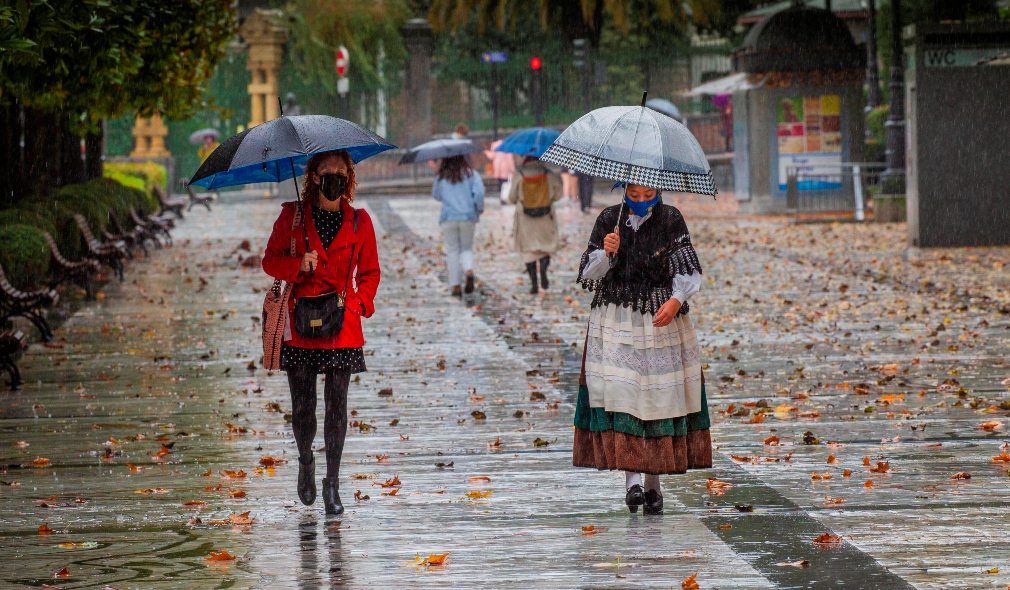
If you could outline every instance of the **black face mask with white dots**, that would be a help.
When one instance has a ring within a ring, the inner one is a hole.
[[[348,183],[348,179],[346,175],[334,173],[329,174],[324,174],[320,175],[320,190],[323,196],[330,201],[334,201],[343,196],[346,191]]]

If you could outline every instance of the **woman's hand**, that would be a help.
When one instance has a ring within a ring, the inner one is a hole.
[[[618,233],[610,233],[604,238],[603,245],[606,253],[611,256],[617,253],[620,246],[621,239]]]
[[[300,267],[301,272],[305,272],[307,273],[312,272],[317,265],[318,261],[318,254],[314,250],[309,252],[308,252],[303,256]]]
[[[680,310],[682,303],[675,298],[672,298],[663,304],[654,316],[653,327],[664,327],[670,324]]]

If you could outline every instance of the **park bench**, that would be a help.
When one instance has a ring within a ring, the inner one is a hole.
[[[54,305],[59,299],[58,293],[53,289],[47,289],[32,291],[23,291],[10,284],[1,266],[0,268],[0,323],[6,324],[11,318],[18,317],[24,318],[31,322],[40,332],[42,339],[47,342],[51,340],[53,336],[52,331],[45,317],[45,309]]]
[[[18,368],[16,363],[27,346],[27,335],[21,331],[16,329],[0,330],[0,370],[6,371],[10,377],[9,384],[12,391],[19,389],[23,382]]]
[[[157,196],[162,212],[171,212],[179,219],[183,219],[183,210],[186,206],[186,201],[178,198],[169,198],[160,187],[155,186],[154,189],[155,195]]]
[[[114,242],[102,243],[96,239],[86,219],[81,214],[73,214],[88,251],[88,257],[92,258],[113,269],[120,280],[124,280],[123,269],[123,259],[127,257],[127,252],[125,244],[121,242]]]
[[[164,239],[164,243],[168,245],[172,245],[172,238],[169,230],[175,225],[170,219],[151,216],[142,217],[131,207],[129,213],[131,221],[139,227],[145,228],[146,234],[160,247],[162,238]]]
[[[206,207],[208,211],[212,211],[210,205],[216,198],[214,193],[197,194],[187,182],[186,187],[189,198],[189,205],[187,210],[190,212],[195,205],[202,205]]]
[[[65,258],[59,250],[56,242],[52,235],[47,232],[43,232],[51,252],[50,280],[49,287],[54,288],[65,280],[71,280],[85,290],[87,300],[95,300],[94,276],[100,269],[99,263],[95,260],[85,258],[79,261],[71,261]]]
[[[145,242],[147,237],[144,228],[135,226],[133,229],[127,230],[122,225],[114,216],[109,215],[109,225],[114,231],[104,230],[103,234],[106,240],[112,242],[123,242],[127,248],[128,257],[132,258],[132,248],[140,247],[146,259],[149,255]]]

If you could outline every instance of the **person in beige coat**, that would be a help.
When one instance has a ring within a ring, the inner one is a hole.
[[[559,247],[558,224],[552,205],[562,197],[562,184],[559,175],[549,170],[538,159],[527,157],[518,171],[518,175],[514,177],[507,201],[516,205],[513,229],[514,244],[524,263],[531,282],[530,294],[538,294],[540,285],[545,291],[549,285],[547,272],[552,255]],[[536,270],[539,262],[539,278]]]

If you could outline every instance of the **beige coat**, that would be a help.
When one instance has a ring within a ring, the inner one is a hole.
[[[555,252],[559,248],[558,225],[555,211],[540,217],[530,217],[523,212],[523,176],[538,176],[546,173],[548,177],[548,184],[551,203],[558,201],[562,196],[562,184],[559,175],[550,171],[537,160],[521,166],[517,175],[513,176],[511,188],[508,197],[508,202],[516,205],[513,229],[514,244],[518,252],[537,252],[548,254]]]

